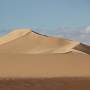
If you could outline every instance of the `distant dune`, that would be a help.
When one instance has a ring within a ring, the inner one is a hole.
[[[62,77],[66,76],[64,77],[70,76],[68,77],[79,76],[86,76],[84,77],[90,76],[90,46],[85,45],[77,41],[70,40],[62,38],[57,38],[40,34],[31,30],[32,29],[17,29],[0,38],[0,77]]]

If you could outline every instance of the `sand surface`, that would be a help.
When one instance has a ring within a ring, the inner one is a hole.
[[[70,77],[71,78],[66,77],[64,78],[42,78],[44,79],[39,78],[35,79],[36,78],[19,79],[21,78],[17,79],[4,79],[0,80],[0,90],[90,90],[90,78],[86,77],[88,78],[82,78],[78,77],[80,78],[72,77],[74,78]]]
[[[0,38],[0,77],[68,77],[79,77],[77,76],[85,77],[89,77],[90,75],[90,55],[89,51],[90,47],[86,45],[79,43],[79,42],[66,39],[62,38],[56,38],[43,35],[37,33],[32,31],[31,29],[18,29],[20,30],[15,30],[12,32]]]
[[[33,77],[35,78],[40,77],[38,78],[45,77],[68,77],[66,76],[71,77],[89,77],[90,75],[90,56],[88,55],[84,55],[80,53],[81,54],[73,53],[69,53],[65,54],[41,54],[43,55],[39,54],[37,55],[21,54],[0,54],[0,77],[20,77],[18,78],[22,77],[23,79],[23,77],[28,78],[26,77],[30,78],[29,77],[31,78]]]
[[[0,38],[0,90],[90,90],[90,46],[83,44],[77,41],[70,40],[62,38],[57,38],[44,35],[38,33],[33,31],[30,29],[17,29]]]
[[[72,51],[72,47],[73,49],[77,44],[78,46],[79,42],[69,40],[61,38],[57,38],[45,36],[32,31],[28,29],[19,29],[21,30],[16,30],[12,32],[7,35],[2,37],[1,39],[0,37],[0,53],[24,53],[35,54],[50,53],[66,53]]]

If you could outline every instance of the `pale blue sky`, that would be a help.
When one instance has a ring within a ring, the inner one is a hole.
[[[12,28],[30,28],[37,29],[37,31],[41,32],[48,33],[52,32],[53,33],[59,28],[67,28],[65,27],[72,28],[77,28],[88,27],[90,24],[90,0],[0,0],[0,31],[2,32],[10,30]],[[73,30],[67,30],[67,32],[71,31]],[[41,30],[38,30],[39,29]],[[42,31],[43,30],[45,31]]]
[[[38,28],[42,28],[53,29],[61,27],[79,27],[86,26],[90,25],[90,0],[0,0],[0,27],[6,29],[17,27],[27,27]]]

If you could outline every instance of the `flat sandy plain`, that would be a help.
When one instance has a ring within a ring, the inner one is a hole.
[[[0,38],[0,90],[90,90],[90,46],[83,44],[77,41],[70,40],[62,38],[57,38],[44,35],[38,33],[33,31],[30,29],[18,29]]]

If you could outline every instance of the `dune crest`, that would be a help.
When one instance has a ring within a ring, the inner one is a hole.
[[[1,38],[0,39],[0,53],[23,53],[34,54],[49,53],[64,53],[73,52],[75,51],[76,53],[75,49],[76,51],[77,49],[77,54],[79,50],[79,54],[80,52],[87,53],[87,49],[86,49],[83,47],[82,49],[84,48],[84,50],[79,49],[76,48],[80,45],[80,42],[70,40],[62,38],[48,37],[50,36],[43,35],[33,31],[30,29],[16,29],[18,30],[14,30],[14,31],[9,33],[8,35],[4,36]]]
[[[30,29],[20,29],[18,30],[19,29],[15,30],[12,32],[11,32],[4,36],[0,38],[0,45],[6,43],[11,42],[11,41],[21,37],[25,35],[29,32],[30,32]]]

